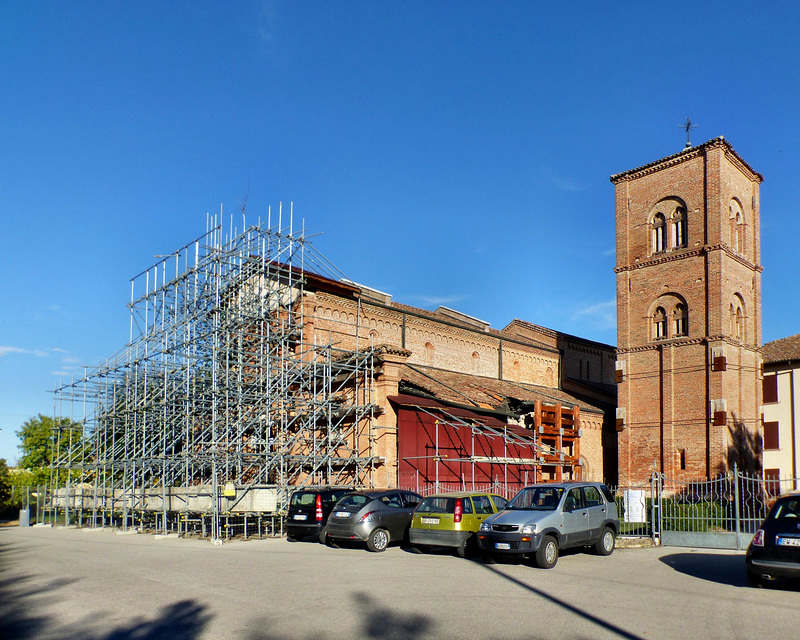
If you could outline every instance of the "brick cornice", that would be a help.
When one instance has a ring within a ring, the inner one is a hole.
[[[751,270],[759,272],[763,272],[763,266],[755,265],[738,254],[731,250],[730,246],[725,243],[719,243],[714,245],[707,245],[698,249],[681,251],[676,253],[660,254],[656,257],[645,261],[619,267],[615,267],[614,272],[620,273],[663,264],[687,258],[700,256],[704,254],[716,251],[724,251],[730,258]]]
[[[468,337],[475,344],[498,350],[500,343],[506,351],[509,344],[517,345],[541,352],[541,357],[558,357],[559,349],[522,336],[504,333],[492,328],[488,332],[468,325],[454,322],[443,316],[437,316],[431,312],[403,305],[398,307],[391,306],[370,300],[361,300],[361,318],[377,317],[387,321],[401,323],[404,316],[411,319],[407,323],[407,330],[428,331],[442,335]],[[357,299],[343,298],[330,294],[317,292],[316,308],[338,308],[356,313],[359,308],[359,303]]]
[[[384,344],[380,344],[375,349],[375,354],[378,356],[385,356],[389,355],[405,357],[407,358],[412,355],[412,351],[390,345]]]
[[[750,179],[759,183],[763,182],[763,176],[755,171],[730,147],[725,149],[725,155],[726,159]]]
[[[750,344],[745,344],[737,341],[726,335],[713,335],[713,336],[694,338],[677,338],[655,341],[633,347],[623,348],[617,348],[616,355],[624,355],[624,354],[657,350],[665,346],[674,347],[680,347],[693,345],[717,343],[722,342],[736,348],[740,348],[751,351],[760,351],[757,346]]]
[[[759,183],[763,181],[763,176],[754,170],[738,155],[730,144],[722,137],[718,137],[700,145],[685,150],[635,169],[610,176],[610,181],[615,184],[634,180],[683,163],[704,155],[711,149],[722,148],[728,160],[750,179]]]
[[[657,350],[665,346],[678,347],[702,344],[708,340],[704,338],[678,338],[662,340],[632,347],[624,348],[617,348],[617,355],[623,355],[629,353],[652,351]]]

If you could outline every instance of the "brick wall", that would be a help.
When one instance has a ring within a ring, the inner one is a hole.
[[[721,138],[641,168],[611,177],[616,187],[618,339],[618,359],[625,368],[625,379],[619,386],[619,406],[625,409],[624,429],[619,435],[620,482],[642,482],[654,468],[676,479],[716,476],[735,461],[741,466],[755,464],[751,450],[757,442],[760,389],[760,313],[759,186],[761,179]],[[677,206],[686,209],[685,246],[675,245]],[[657,252],[654,219],[659,212],[666,216],[664,247]],[[725,424],[714,426],[709,401],[725,401]],[[675,321],[678,304],[688,308],[688,332],[680,336]],[[657,339],[655,318],[658,307],[664,309],[667,335]],[[710,365],[715,350],[726,355],[726,371],[712,371]],[[731,220],[731,210],[740,211],[744,230]],[[743,307],[740,325],[732,316],[731,307]]]
[[[354,349],[359,346],[384,344],[412,351],[407,363],[496,378],[500,377],[502,360],[502,379],[557,388],[559,379],[560,354],[554,347],[536,345],[532,342],[527,344],[496,332],[478,331],[468,327],[454,325],[446,319],[421,316],[408,312],[405,308],[395,309],[347,299],[324,292],[318,292],[315,297],[313,324],[318,343],[326,343],[330,338],[346,349]]]

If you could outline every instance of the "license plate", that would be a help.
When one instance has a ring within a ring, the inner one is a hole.
[[[510,543],[498,542],[496,543],[495,544],[495,549],[502,550],[510,550]]]
[[[334,516],[340,518],[349,518],[351,514],[349,512],[343,511],[339,511],[334,513]]]
[[[423,517],[421,519],[422,524],[434,525],[438,525],[439,523],[439,518],[435,518]]]
[[[780,546],[795,546],[800,547],[800,538],[778,538],[777,543]]]
[[[303,521],[307,519],[307,515],[305,514],[295,514],[293,518],[295,520],[299,520]]]

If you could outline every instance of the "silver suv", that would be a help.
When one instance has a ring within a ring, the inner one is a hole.
[[[532,556],[540,567],[549,569],[556,565],[560,549],[587,546],[592,546],[598,554],[607,556],[613,552],[619,524],[613,493],[603,484],[591,482],[566,482],[534,485],[523,489],[506,506],[504,510],[484,520],[477,537],[485,562],[492,562],[497,555],[512,554]]]

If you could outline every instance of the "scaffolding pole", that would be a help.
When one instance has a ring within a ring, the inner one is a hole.
[[[163,532],[196,522],[214,540],[222,540],[231,518],[241,511],[263,515],[281,512],[293,487],[325,484],[371,488],[378,458],[374,454],[374,348],[370,343],[345,349],[328,335],[327,343],[306,326],[306,286],[308,273],[339,281],[343,277],[310,243],[303,228],[295,235],[293,221],[282,230],[282,210],[276,227],[256,225],[239,232],[232,228],[227,234],[216,217],[209,217],[206,233],[130,280],[130,344],[103,363],[55,390],[56,404],[80,425],[80,433],[57,433],[71,444],[53,466],[64,471],[69,486],[55,491],[52,508],[85,510],[93,521],[112,522],[124,528],[153,525]]]

